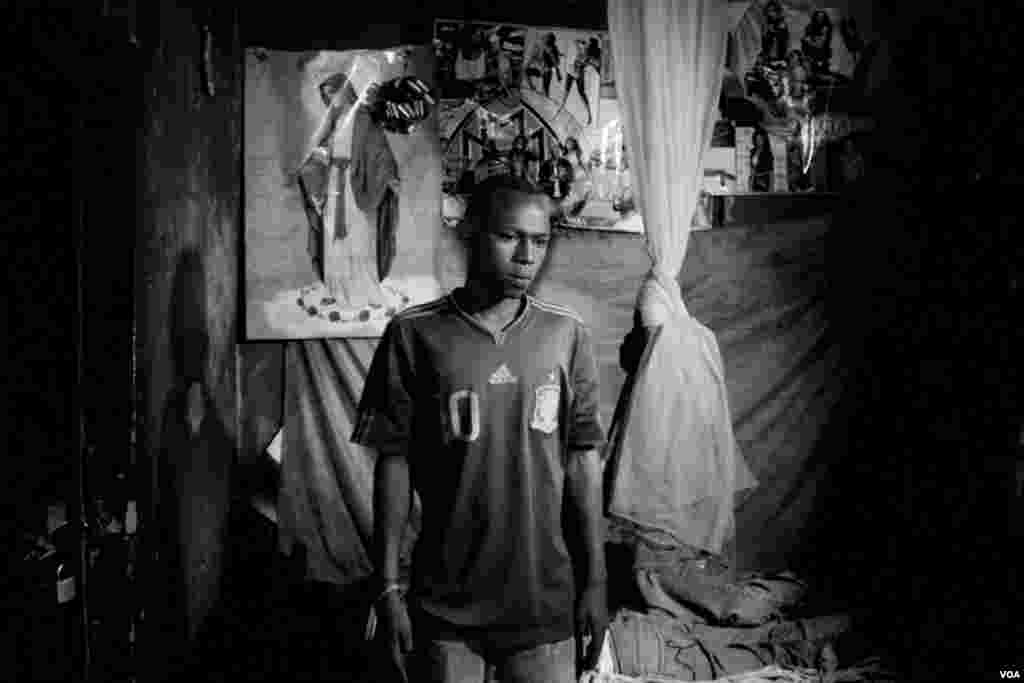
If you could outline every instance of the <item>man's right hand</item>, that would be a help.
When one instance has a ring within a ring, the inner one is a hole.
[[[412,626],[407,607],[403,598],[398,592],[391,592],[384,596],[377,605],[378,616],[382,629],[383,642],[387,648],[395,667],[402,677],[402,681],[408,681],[405,664],[406,658],[413,650]]]

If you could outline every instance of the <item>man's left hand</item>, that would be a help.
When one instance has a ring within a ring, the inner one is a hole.
[[[589,584],[581,594],[578,603],[576,617],[576,632],[577,654],[581,658],[581,671],[596,670],[609,623],[607,593],[607,586],[605,582]],[[589,643],[584,651],[584,639],[589,637]]]

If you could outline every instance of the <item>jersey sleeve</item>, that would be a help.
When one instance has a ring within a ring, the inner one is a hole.
[[[579,325],[576,332],[571,374],[573,393],[569,430],[568,445],[570,450],[584,450],[599,449],[604,445],[605,435],[599,412],[599,386],[597,365],[590,333],[585,326]]]
[[[393,453],[404,453],[412,434],[414,381],[412,357],[398,321],[393,319],[386,327],[374,354],[359,403],[355,426],[351,438],[352,442],[384,452]]]

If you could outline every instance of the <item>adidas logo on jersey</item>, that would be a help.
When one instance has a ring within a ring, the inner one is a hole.
[[[489,378],[489,383],[493,385],[508,384],[516,383],[518,381],[516,377],[512,375],[506,364],[503,363]]]

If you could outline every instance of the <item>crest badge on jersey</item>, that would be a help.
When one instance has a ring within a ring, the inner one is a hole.
[[[557,427],[558,423],[560,396],[560,387],[555,378],[555,373],[550,373],[547,383],[538,386],[535,390],[535,403],[531,423],[531,427],[548,434],[553,433]]]

